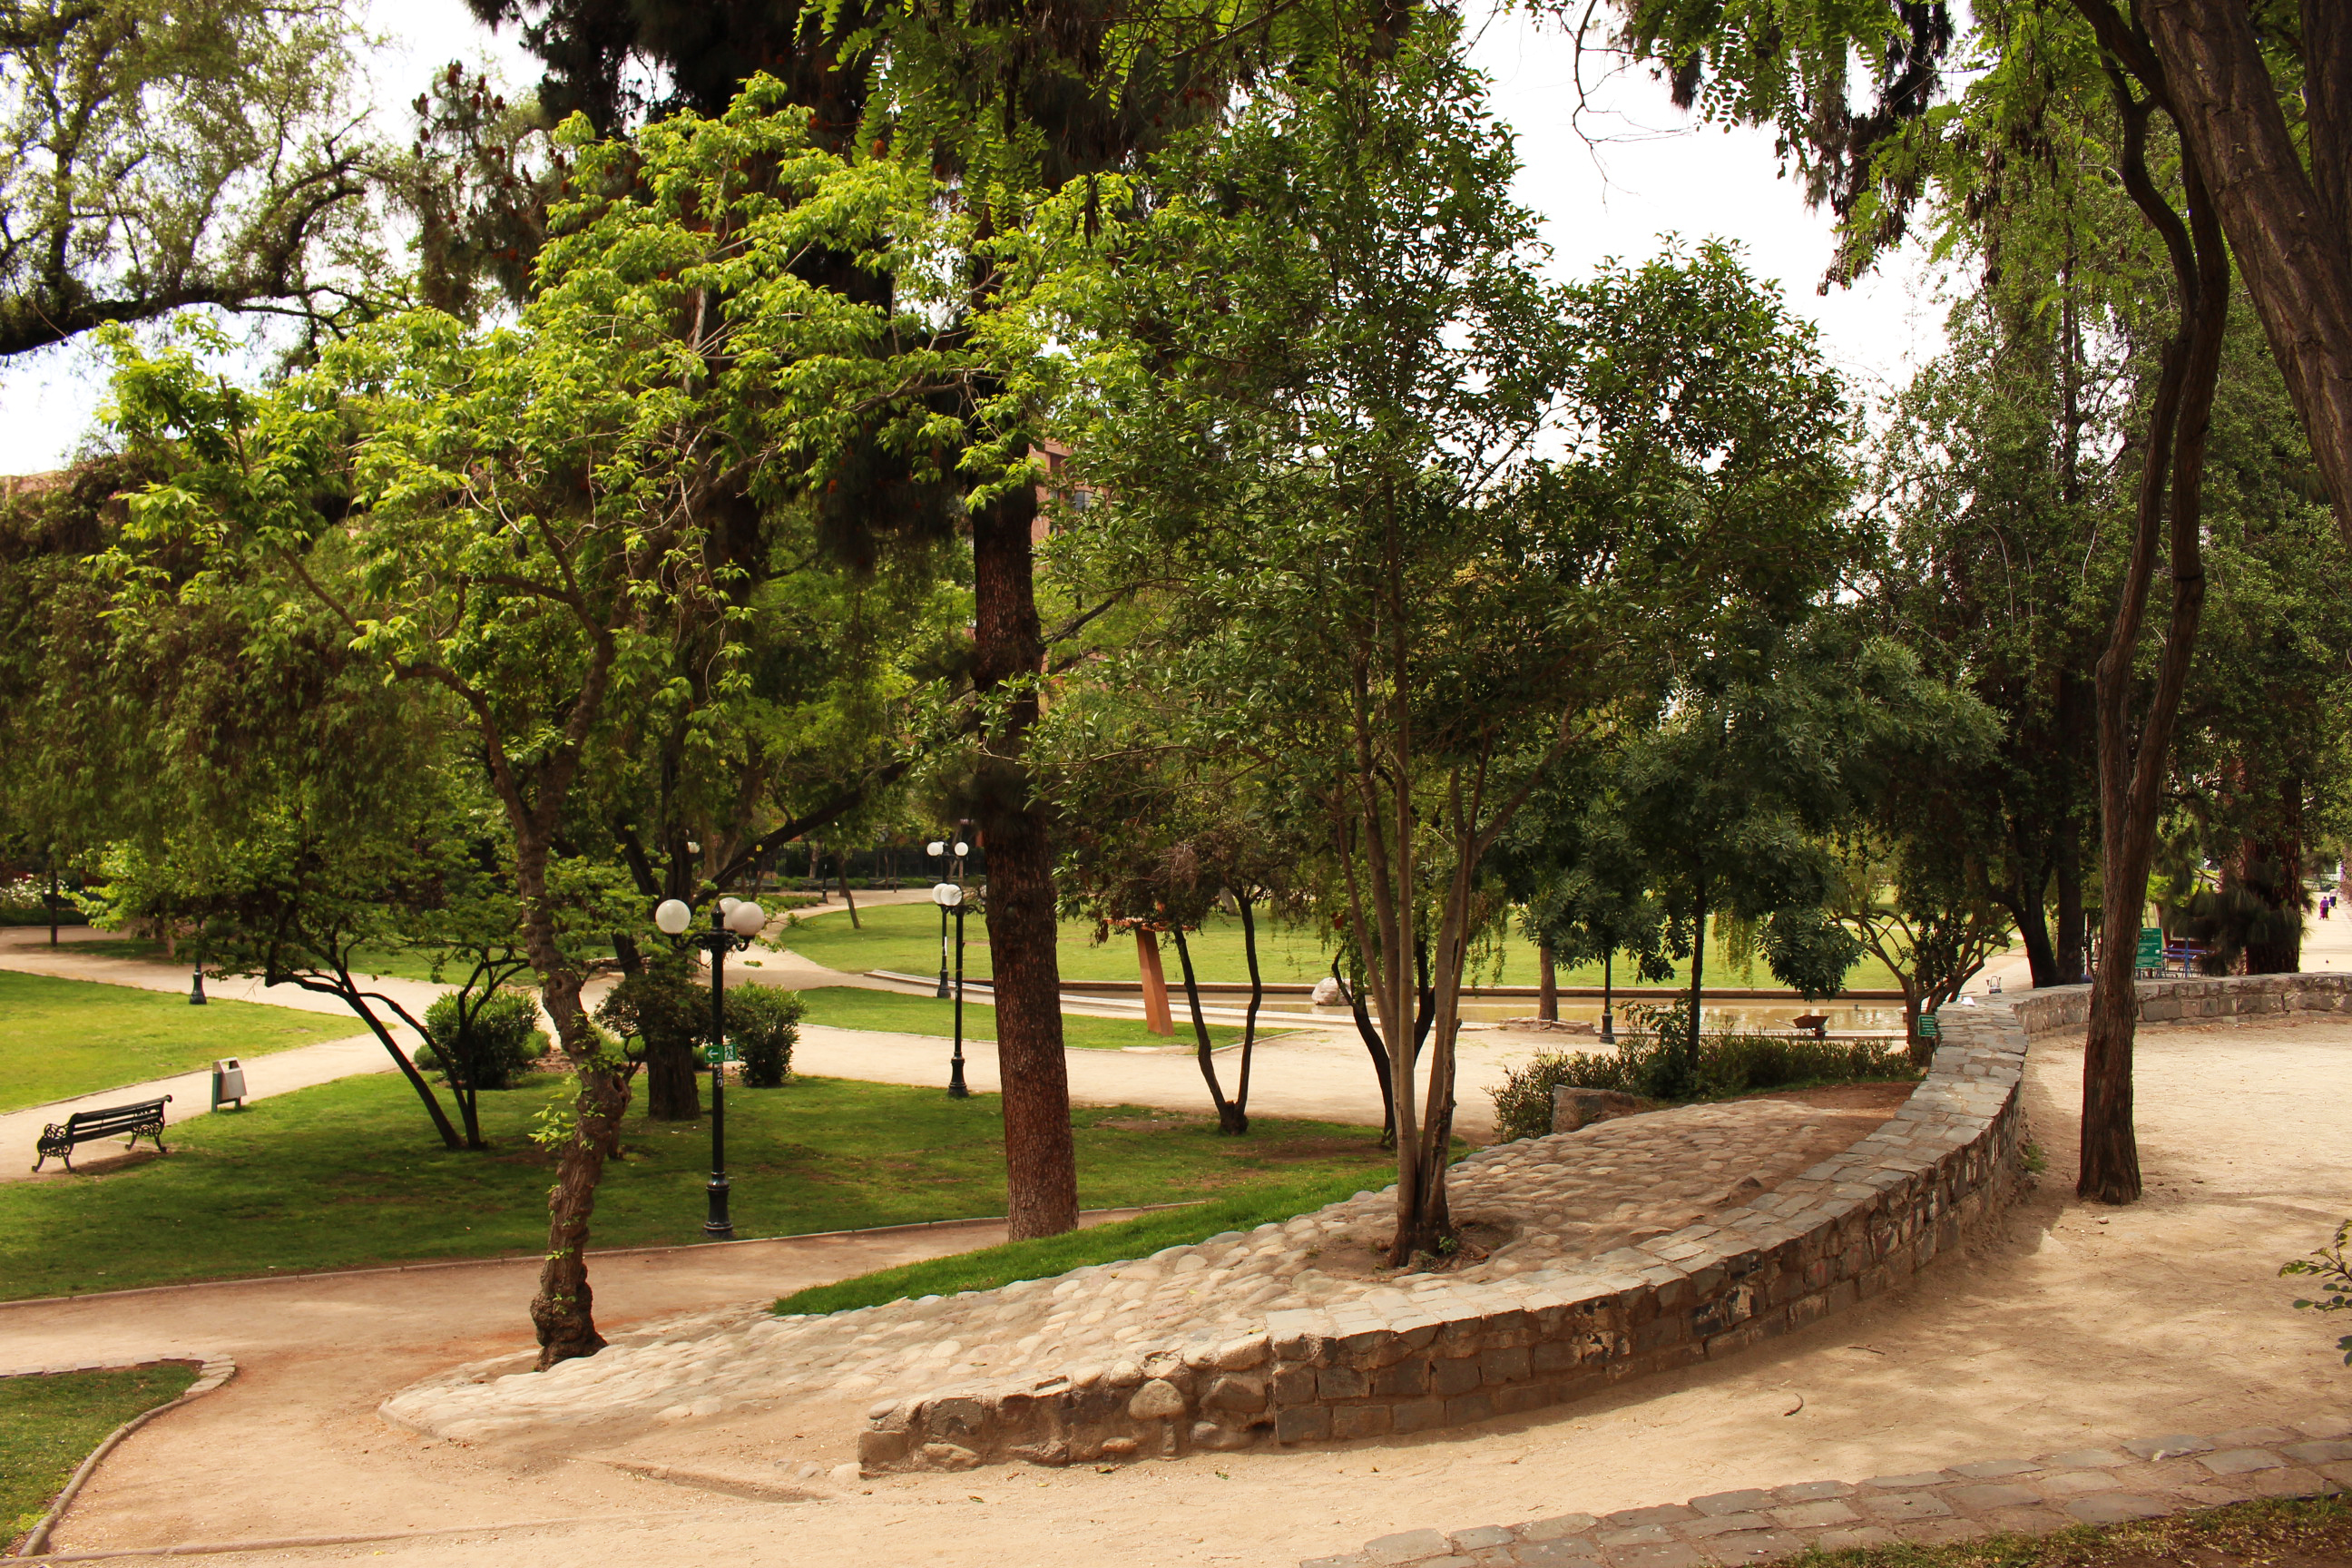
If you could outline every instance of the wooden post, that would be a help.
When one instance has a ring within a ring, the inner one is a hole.
[[[1136,930],[1139,970],[1148,1031],[1157,1035],[1172,1036],[1172,1018],[1165,979],[1155,932],[1139,925]]]

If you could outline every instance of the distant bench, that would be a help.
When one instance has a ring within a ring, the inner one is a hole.
[[[164,1125],[164,1105],[174,1097],[168,1095],[156,1100],[130,1105],[72,1113],[63,1124],[49,1123],[36,1144],[38,1156],[32,1171],[38,1173],[48,1156],[61,1157],[68,1171],[71,1171],[70,1154],[78,1144],[129,1134],[128,1148],[134,1148],[139,1136],[150,1137],[159,1152],[169,1152],[160,1140]]]

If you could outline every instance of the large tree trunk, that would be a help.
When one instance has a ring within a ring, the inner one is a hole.
[[[1558,1021],[1558,987],[1556,963],[1553,947],[1548,941],[1538,944],[1538,1018],[1542,1021]]]
[[[982,701],[1002,701],[1001,714],[984,736],[985,759],[973,784],[975,814],[988,858],[986,918],[992,949],[1008,1186],[1008,1237],[1016,1240],[1065,1233],[1077,1225],[1075,1155],[1059,1004],[1056,916],[1048,816],[1022,753],[1039,710],[1036,685],[1045,666],[1042,630],[1034,601],[1032,524],[1035,516],[1035,492],[1024,484],[971,514],[974,580],[974,682]]]
[[[2352,9],[2342,0],[2302,0],[2304,97],[2310,168],[2298,153],[2244,0],[2143,0],[2139,7],[2155,57],[2134,70],[2161,90],[2208,186],[2331,496],[2340,530],[2352,540]]]
[[[535,1369],[543,1371],[563,1361],[594,1354],[606,1345],[594,1323],[585,1254],[596,1191],[605,1162],[617,1149],[620,1124],[628,1104],[628,1083],[622,1070],[583,1066],[574,1133],[559,1153],[556,1181],[550,1194],[551,1226],[537,1294],[530,1310],[541,1347]]]
[[[2190,221],[2186,227],[2152,184],[2146,168],[2146,125],[2153,105],[2134,102],[2118,88],[2117,97],[2126,132],[2119,169],[2127,191],[2168,247],[2182,303],[2181,325],[2164,351],[2162,374],[2151,409],[2130,563],[2095,685],[2102,820],[2102,960],[2094,984],[2086,1042],[2078,1196],[2114,1204],[2135,1202],[2142,1191],[2132,1112],[2132,1054],[2137,1013],[2133,963],[2174,726],[2201,615],[2205,586],[2200,537],[2204,451],[2227,312],[2228,259],[2194,154],[2181,160]],[[2136,738],[2130,723],[2141,627],[2168,503],[2172,604],[2156,687]]]
[[[2026,835],[2021,831],[2011,830],[2012,861],[2016,868],[2013,879],[1997,890],[1995,897],[2017,923],[2019,937],[2027,952],[2032,985],[2040,988],[2064,983],[2046,918],[2043,896],[2044,879],[2039,854],[2025,849]]]
[[[644,1051],[646,1115],[654,1121],[691,1121],[699,1119],[698,1080],[689,1040],[665,1036],[646,1038]]]

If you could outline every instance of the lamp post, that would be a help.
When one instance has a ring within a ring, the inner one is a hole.
[[[745,948],[764,929],[767,915],[757,902],[726,898],[711,907],[709,930],[688,936],[694,910],[686,902],[674,899],[662,900],[654,912],[656,928],[682,946],[698,947],[709,955],[711,976],[711,1022],[709,1058],[711,1073],[712,1117],[712,1149],[705,1235],[715,1239],[730,1239],[734,1235],[729,1210],[730,1185],[724,1161],[724,960],[727,953]]]
[[[926,844],[926,853],[940,864],[934,872],[941,886],[950,874],[959,884],[962,879],[962,862],[970,845],[959,838],[950,846],[947,840],[934,839]],[[940,973],[935,996],[943,1000],[950,996],[950,971],[949,906],[942,901],[941,910]],[[956,944],[956,968],[961,971],[961,932],[959,922]],[[951,854],[954,863],[951,868],[946,862]],[[937,889],[935,885],[934,897],[937,901]]]
[[[931,894],[942,911],[942,924],[951,910],[955,921],[955,965],[953,1047],[950,1079],[947,1092],[950,1098],[969,1098],[970,1091],[965,1082],[962,1044],[963,982],[963,954],[962,930],[966,909],[962,889],[957,882],[942,881],[935,885]]]

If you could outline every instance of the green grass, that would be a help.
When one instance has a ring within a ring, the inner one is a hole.
[[[935,975],[940,968],[940,919],[935,906],[899,904],[861,910],[862,931],[838,913],[796,923],[770,939],[817,963],[851,973],[879,969]],[[1065,980],[1137,980],[1138,960],[1133,936],[1118,932],[1098,946],[1087,923],[1065,921],[1057,947],[1061,974]],[[1314,931],[1276,925],[1259,921],[1259,965],[1266,982],[1310,983],[1328,973],[1330,958]],[[1188,940],[1200,980],[1245,983],[1248,976],[1239,921],[1218,915]],[[1472,984],[1534,985],[1538,978],[1535,947],[1513,932],[1474,966]],[[1759,961],[1750,976],[1711,951],[1706,967],[1709,983],[1727,987],[1773,987],[1778,984]],[[966,977],[986,980],[992,973],[984,921],[966,919]],[[1893,988],[1896,982],[1874,956],[1850,971],[1848,984],[1859,989]],[[1601,985],[1601,964],[1561,970],[1562,985]],[[1162,963],[1173,993],[1181,977],[1171,942],[1161,940]],[[1621,986],[1633,980],[1630,964],[1620,963],[1613,976]],[[1676,966],[1674,984],[1688,984],[1687,962]]]
[[[375,1074],[258,1101],[247,1110],[198,1118],[168,1132],[169,1156],[71,1179],[0,1184],[0,1298],[49,1296],[166,1282],[437,1258],[537,1254],[543,1248],[551,1162],[521,1135],[561,1081],[551,1075],[480,1099],[489,1152],[444,1151],[403,1079]],[[1003,1214],[1001,1106],[993,1094],[953,1101],[938,1090],[797,1077],[782,1089],[730,1090],[728,1131],[734,1219],[741,1236],[757,1237]],[[1247,1139],[1219,1138],[1212,1122],[1123,1106],[1076,1110],[1080,1204],[1092,1209],[1206,1199],[1265,1180],[1387,1179],[1375,1128],[1259,1119]],[[598,1196],[592,1247],[667,1245],[699,1241],[709,1149],[708,1123],[654,1124],[632,1116],[622,1133],[629,1157],[610,1167]]]
[[[164,1363],[125,1370],[0,1378],[0,1549],[5,1549],[37,1524],[73,1472],[109,1433],[134,1416],[180,1396],[196,1380],[197,1369],[187,1364]]]
[[[2252,1501],[2117,1526],[2078,1526],[2039,1536],[2002,1533],[1947,1545],[1902,1543],[1833,1551],[1812,1549],[1784,1561],[1786,1568],[2147,1568],[2159,1564],[2198,1564],[2201,1568],[2249,1568],[2260,1564],[2292,1563],[2305,1568],[2352,1563],[2352,1503],[2340,1496]]]
[[[204,1068],[217,1057],[250,1058],[358,1033],[357,1020],[255,1004],[217,1000],[197,1009],[182,995],[126,986],[0,971],[0,1111],[12,1110]]]
[[[1046,1238],[1012,1243],[902,1266],[804,1289],[774,1303],[777,1313],[828,1313],[908,1298],[993,1289],[1016,1280],[1046,1278],[1083,1266],[1145,1257],[1164,1247],[1195,1243],[1225,1232],[1246,1230],[1263,1223],[1286,1220],[1388,1184],[1393,1173],[1385,1167],[1379,1171],[1267,1183],[1196,1205],[1150,1214]]]
[[[843,1028],[882,1030],[949,1037],[953,1033],[953,1003],[930,997],[845,986],[828,986],[800,992],[808,1007],[806,1021]],[[1192,1048],[1196,1040],[1188,1014],[1180,1003],[1175,1007],[1176,1032],[1172,1037],[1151,1034],[1141,1021],[1064,1015],[1063,1025],[1065,1046],[1092,1048],[1181,1046]],[[964,1008],[965,1038],[992,1041],[995,1037],[995,1009],[976,1005],[968,996]],[[1218,1046],[1238,1043],[1243,1033],[1239,1026],[1209,1026],[1212,1041]],[[1274,1037],[1262,1027],[1260,1041]]]
[[[362,948],[353,954],[356,973],[432,983],[458,984],[470,973],[470,963],[447,964],[437,977],[434,972],[434,954],[427,951],[391,948]],[[105,956],[161,962],[168,957],[162,942],[135,936],[61,941],[59,949]],[[194,952],[184,940],[170,961],[193,964]],[[531,988],[536,986],[536,976],[527,969],[509,983]],[[610,947],[598,947],[593,951],[609,956]]]

